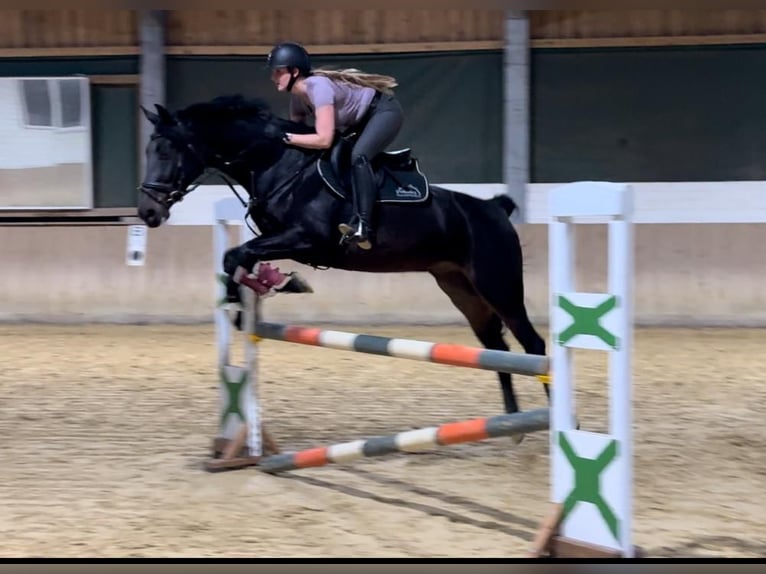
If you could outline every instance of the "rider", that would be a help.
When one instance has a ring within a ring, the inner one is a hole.
[[[383,151],[397,136],[403,122],[403,110],[392,90],[397,84],[395,79],[389,76],[365,73],[355,69],[334,70],[312,69],[309,54],[300,44],[287,42],[276,45],[267,56],[267,65],[271,70],[271,79],[279,91],[290,92],[290,117],[293,121],[304,122],[308,116],[313,116],[315,134],[285,134],[285,141],[296,146],[315,149],[328,149],[333,143],[336,130],[342,134],[355,131],[358,135],[351,154],[353,199],[355,214],[351,221],[338,225],[345,239],[355,240],[360,248],[371,249],[371,215],[378,195],[370,162],[374,156]]]

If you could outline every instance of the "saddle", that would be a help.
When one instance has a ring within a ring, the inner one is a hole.
[[[426,176],[420,171],[417,159],[412,155],[410,147],[401,150],[381,152],[370,160],[378,192],[377,203],[421,203],[427,200],[430,193]],[[353,145],[353,136],[339,136],[331,148],[317,160],[318,172],[330,190],[336,195],[348,201],[352,201],[351,162],[351,152]]]

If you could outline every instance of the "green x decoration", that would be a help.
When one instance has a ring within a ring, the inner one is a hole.
[[[559,445],[574,471],[574,487],[565,500],[563,506],[563,515],[567,517],[578,502],[588,502],[594,504],[604,519],[610,531],[619,543],[619,520],[600,492],[600,476],[604,470],[615,458],[617,454],[617,441],[612,439],[602,452],[594,459],[582,458],[577,455],[563,432],[559,432]]]
[[[226,422],[229,415],[237,416],[244,423],[245,417],[240,407],[240,396],[248,375],[248,371],[243,371],[241,377],[237,380],[231,381],[227,379],[225,369],[221,369],[221,379],[226,390],[227,401],[227,405],[222,414],[220,423],[222,427]]]
[[[558,335],[558,344],[564,345],[578,335],[591,335],[600,339],[606,344],[614,349],[618,349],[618,340],[616,336],[604,328],[600,323],[601,318],[617,306],[617,297],[613,295],[596,307],[583,307],[576,305],[563,296],[558,295],[558,306],[573,317],[573,323]]]

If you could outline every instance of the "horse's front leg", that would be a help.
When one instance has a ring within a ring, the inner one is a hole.
[[[231,302],[240,302],[239,291],[239,285],[242,277],[250,273],[258,262],[282,259],[294,259],[310,252],[314,247],[301,230],[293,228],[282,233],[268,236],[262,236],[251,240],[238,247],[229,249],[225,254],[223,264],[224,272],[228,275],[227,288],[227,299]],[[311,289],[298,278],[300,293]],[[299,286],[292,285],[294,291]]]
[[[229,249],[224,256],[223,267],[226,274],[233,276],[239,267],[243,267],[248,271],[252,270],[256,263],[263,261],[271,261],[281,259],[294,259],[314,249],[312,243],[305,237],[305,233],[299,228],[292,228],[282,233],[254,238],[237,247]]]

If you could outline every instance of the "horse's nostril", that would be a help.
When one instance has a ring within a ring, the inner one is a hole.
[[[160,214],[156,209],[152,208],[146,208],[140,212],[140,216],[143,221],[150,227],[155,227],[159,226],[162,222],[162,218]]]

